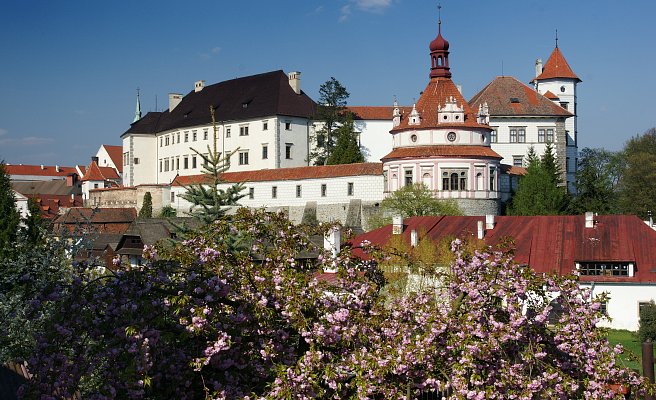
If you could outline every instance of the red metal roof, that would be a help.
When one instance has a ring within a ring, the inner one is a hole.
[[[105,149],[109,155],[109,156],[119,172],[119,173],[123,173],[122,156],[122,146],[106,145],[102,145]]]
[[[357,163],[355,164],[349,164],[287,168],[259,170],[239,172],[227,172],[222,174],[222,179],[227,182],[231,183],[242,182],[252,182],[307,179],[317,179],[346,176],[375,175],[382,175],[382,163]],[[194,175],[192,176],[178,176],[173,183],[174,186],[185,186],[191,184],[204,182],[207,178],[203,175]]]
[[[495,216],[496,226],[485,232],[484,240],[487,245],[495,245],[509,236],[515,243],[515,260],[521,264],[529,264],[536,272],[555,272],[564,276],[574,271],[576,262],[634,262],[636,274],[632,277],[602,276],[582,276],[581,280],[587,281],[622,282],[656,282],[656,232],[634,215],[608,215],[596,216],[594,228],[585,228],[585,216]],[[438,216],[434,217],[412,217],[404,220],[404,230],[402,234],[408,244],[410,240],[410,232],[415,229],[421,237],[428,236],[435,242],[449,236],[475,238],[477,233],[477,223],[486,219],[481,216]],[[392,225],[386,226],[363,234],[352,239],[355,256],[366,257],[359,247],[364,240],[380,246],[384,245],[391,237]]]
[[[462,145],[436,145],[434,146],[406,147],[395,148],[388,154],[381,159],[384,161],[403,158],[415,158],[420,157],[424,158],[435,157],[474,157],[478,158],[483,157],[502,159],[500,155],[490,148],[484,146]]]
[[[574,79],[580,82],[580,78],[576,75],[568,64],[559,48],[556,46],[543,68],[542,73],[531,81],[542,80],[556,78],[565,78]]]

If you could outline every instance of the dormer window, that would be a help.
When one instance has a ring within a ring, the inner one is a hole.
[[[631,262],[576,262],[576,268],[582,276],[602,276],[625,277],[634,277],[634,264]]]
[[[458,106],[456,98],[451,96],[445,100],[444,107],[438,106],[438,119],[439,123],[460,123],[464,122],[465,117],[464,112],[464,106]]]

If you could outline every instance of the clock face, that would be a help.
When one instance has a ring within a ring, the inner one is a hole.
[[[455,132],[450,132],[447,134],[447,138],[450,142],[454,142],[456,140],[456,136],[457,137]]]

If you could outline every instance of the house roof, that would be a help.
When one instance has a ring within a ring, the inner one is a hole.
[[[122,155],[123,149],[122,151],[122,146],[108,145],[102,145],[105,149],[119,173],[123,173]]]
[[[484,146],[462,145],[434,145],[435,146],[399,147],[394,149],[382,158],[383,161],[388,161],[393,159],[414,158],[447,157],[458,157],[456,158],[473,157],[479,158],[483,157],[500,159],[504,158],[489,147]]]
[[[5,164],[5,168],[9,176],[48,176],[65,177],[71,174],[77,174],[77,171],[75,167],[54,166],[38,165],[28,165],[20,164],[16,165],[10,164]]]
[[[478,124],[475,111],[464,98],[454,83],[448,78],[432,78],[416,103],[416,108],[421,118],[419,125],[409,125],[409,118],[402,116],[400,125],[392,129],[392,132],[410,129],[445,128],[451,127],[456,128],[469,127],[490,129],[489,126]],[[438,107],[444,107],[449,98],[454,98],[458,107],[464,107],[465,118],[463,123],[458,123],[446,124],[442,123],[438,124]]]
[[[559,78],[563,78],[574,79],[580,82],[581,80],[573,71],[565,59],[560,49],[556,46],[544,66],[541,74],[534,78],[531,82],[548,79]]]
[[[353,113],[354,120],[390,120],[391,122],[394,108],[393,106],[346,106],[347,110]],[[412,107],[405,107],[399,107],[402,115],[408,115],[412,111]]]
[[[357,163],[355,164],[349,164],[318,166],[312,166],[288,168],[272,169],[238,172],[226,172],[221,175],[222,179],[229,183],[295,180],[310,179],[319,179],[335,177],[370,175],[382,175],[382,163]],[[184,186],[196,183],[204,182],[207,178],[203,175],[194,175],[192,176],[178,176],[171,185],[176,186]]]
[[[585,215],[574,216],[497,216],[494,228],[485,231],[484,241],[488,245],[495,245],[509,237],[513,239],[515,244],[515,259],[518,263],[530,265],[535,271],[545,273],[553,272],[564,275],[574,272],[576,262],[635,262],[635,277],[597,276],[580,276],[583,281],[645,282],[656,283],[656,232],[637,217],[633,215],[606,215],[596,216],[594,228],[585,228]],[[484,216],[434,216],[432,217],[412,217],[404,220],[403,238],[409,243],[411,230],[416,230],[421,238],[428,236],[433,242],[450,237],[476,237],[478,221],[486,221]],[[359,247],[365,239],[376,245],[383,245],[390,239],[392,232],[392,224],[352,238],[351,244],[355,247],[354,253],[359,256],[367,257]]]
[[[12,187],[18,192],[25,195],[67,195],[80,193],[78,185],[68,186],[66,180],[60,179],[54,179],[56,180],[36,181],[12,181]]]
[[[488,103],[489,111],[491,116],[543,116],[566,117],[574,116],[569,112],[533,89],[513,77],[501,76],[495,79],[473,97],[470,101],[471,107],[478,108],[480,104]]]
[[[137,214],[135,208],[89,208],[77,207],[70,209],[64,214],[55,219],[55,223],[67,224],[88,223],[96,224],[109,223],[132,223],[136,218]]]
[[[527,169],[523,167],[521,167],[505,164],[501,164],[500,167],[502,171],[502,173],[510,175],[515,175],[522,176],[527,174]]]
[[[146,116],[133,124],[123,135],[128,134],[156,133],[169,130],[208,124],[211,123],[210,106],[215,108],[216,121],[238,121],[277,115],[284,116],[310,118],[315,114],[316,103],[303,92],[296,94],[289,83],[289,77],[281,70],[261,74],[238,78],[206,86],[202,90],[189,92],[173,110],[146,114]]]
[[[95,161],[92,161],[90,165],[88,166],[87,171],[81,181],[105,181],[109,180],[113,181],[121,179],[120,178],[115,169],[110,167],[99,167]]]

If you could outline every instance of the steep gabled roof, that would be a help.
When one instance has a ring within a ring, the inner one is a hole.
[[[528,86],[513,77],[501,76],[495,79],[473,97],[470,101],[471,106],[476,109],[482,104],[487,103],[489,107],[490,116],[544,116],[567,117],[574,115]]]
[[[544,66],[541,74],[533,79],[531,82],[548,79],[560,78],[576,79],[579,83],[581,80],[573,71],[568,64],[559,48],[555,46],[555,48]]]
[[[356,163],[350,164],[299,167],[259,170],[239,172],[226,172],[221,175],[222,179],[228,183],[247,182],[280,181],[289,180],[318,179],[337,177],[372,175],[382,175],[382,163]],[[207,179],[205,175],[194,175],[192,176],[178,176],[171,185],[176,186],[184,186],[192,184],[205,182]]]
[[[115,181],[121,179],[114,168],[108,167],[99,167],[95,161],[92,161],[90,165],[87,167],[87,171],[81,181]]]
[[[216,109],[215,114],[217,121],[238,121],[278,115],[283,116],[310,118],[315,114],[316,103],[303,92],[297,95],[289,83],[289,77],[281,70],[239,78],[210,85],[197,92],[193,91],[189,92],[173,110],[146,114],[146,116],[133,124],[123,135],[131,133],[155,133],[180,128],[211,124],[210,105]]]
[[[436,145],[432,146],[400,147],[394,149],[388,154],[382,158],[383,162],[395,159],[414,158],[447,157],[466,158],[470,157],[481,158],[493,158],[500,159],[504,158],[489,147],[484,146],[462,145]]]
[[[549,273],[553,272],[564,275],[574,272],[575,262],[635,262],[635,277],[605,276],[581,276],[581,281],[651,282],[656,284],[656,232],[634,215],[608,215],[596,216],[594,228],[585,228],[585,216],[496,216],[494,229],[486,229],[484,238],[485,244],[493,246],[509,237],[515,241],[515,260],[521,264],[528,264],[537,272]],[[413,217],[405,219],[402,236],[409,244],[411,231],[416,230],[421,237],[428,236],[434,243],[449,237],[476,237],[478,221],[485,221],[485,217],[461,216],[437,216],[433,217]],[[375,245],[383,246],[392,236],[392,225],[387,226],[356,236],[351,242],[356,249],[354,253],[359,256],[366,256],[358,247],[366,240]]]
[[[420,115],[422,121],[417,125],[409,125],[409,119],[405,117],[401,119],[400,125],[392,129],[391,132],[400,131],[410,129],[445,128],[453,127],[454,128],[467,127],[484,128],[489,129],[489,126],[483,125],[477,123],[476,113],[462,95],[450,78],[432,78],[416,103],[416,108]],[[465,118],[464,123],[443,124],[438,124],[438,107],[444,107],[449,98],[454,98],[458,107],[464,107]]]
[[[122,154],[122,146],[106,145],[102,145],[105,149],[114,164],[119,172],[119,173],[123,173]]]

